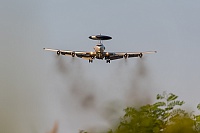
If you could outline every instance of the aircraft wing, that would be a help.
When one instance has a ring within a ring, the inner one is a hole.
[[[125,58],[125,59],[133,57],[140,57],[140,58],[145,54],[149,54],[156,53],[156,51],[147,51],[145,52],[106,52],[102,53],[103,55],[102,60],[105,56],[105,60],[110,63],[110,60],[113,60]],[[63,50],[47,48],[44,48],[44,50],[55,52],[58,54],[56,55],[66,55],[70,56],[75,57],[75,56],[81,58],[88,60],[90,61],[88,62],[92,62],[93,59],[96,58],[97,54],[96,52],[92,52],[80,51]]]
[[[150,54],[158,52],[156,51],[147,51],[145,52],[109,52],[105,53],[109,56],[107,56],[107,59],[114,60],[123,58],[127,59],[126,58],[136,57],[140,57],[140,58],[145,54]]]
[[[87,59],[87,60],[92,59],[95,57],[95,53],[93,52],[79,51],[64,50],[54,49],[48,48],[44,48],[44,50],[55,52],[58,54],[56,55],[61,55],[59,54],[64,55],[66,55],[74,57],[76,56],[80,58]]]

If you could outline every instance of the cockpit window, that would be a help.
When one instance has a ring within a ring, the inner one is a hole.
[[[97,44],[97,46],[102,46],[102,44]]]

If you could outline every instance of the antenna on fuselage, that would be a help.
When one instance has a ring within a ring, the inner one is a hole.
[[[103,40],[100,39],[99,42],[99,44],[102,44]]]
[[[99,41],[100,45],[101,43],[101,38]],[[101,37],[101,32],[100,35]]]

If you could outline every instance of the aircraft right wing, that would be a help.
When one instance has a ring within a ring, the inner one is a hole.
[[[64,50],[54,49],[48,48],[44,48],[44,50],[55,52],[58,54],[56,55],[65,55],[75,57],[76,56],[80,58],[87,59],[85,60],[93,59],[95,56],[94,52],[79,51]]]

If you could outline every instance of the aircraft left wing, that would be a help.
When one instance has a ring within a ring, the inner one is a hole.
[[[141,58],[144,54],[148,54],[157,53],[157,51],[147,51],[145,52],[109,52],[105,53],[109,56],[107,56],[107,59],[114,60],[123,58],[127,59],[126,58],[136,57],[140,57]]]
[[[44,48],[44,50],[55,52],[58,54],[56,55],[61,55],[59,54],[64,55],[66,55],[74,57],[76,56],[80,58],[83,58],[89,60],[89,59],[93,59],[95,56],[93,52],[79,51],[64,50],[54,49],[48,48]]]

